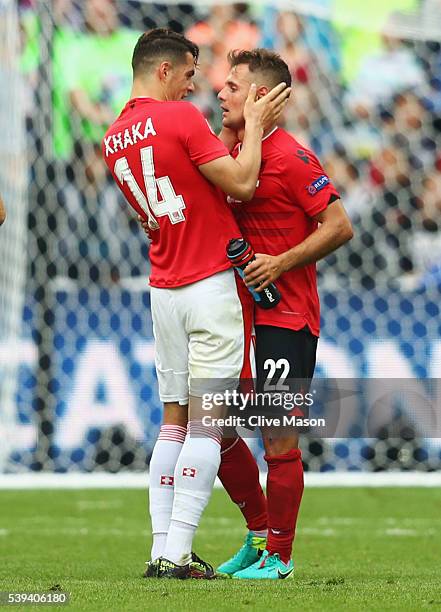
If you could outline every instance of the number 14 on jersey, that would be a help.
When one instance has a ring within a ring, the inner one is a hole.
[[[154,230],[160,228],[156,218],[164,216],[167,216],[172,224],[180,223],[186,220],[183,211],[186,207],[183,197],[177,195],[168,175],[156,179],[155,172],[153,154],[153,146],[148,146],[141,149],[140,153],[145,189],[145,194],[137,182],[129,165],[126,157],[121,157],[115,162],[114,171],[121,184],[126,183],[142,210],[147,214],[149,227]],[[163,200],[158,201],[158,188]]]

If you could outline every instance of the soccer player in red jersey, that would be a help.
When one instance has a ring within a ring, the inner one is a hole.
[[[314,372],[320,319],[315,263],[352,238],[351,224],[339,199],[339,195],[314,154],[283,129],[275,124],[265,131],[262,144],[262,159],[258,185],[252,199],[246,203],[234,202],[234,212],[242,234],[256,252],[256,261],[247,265],[245,282],[261,291],[275,280],[281,295],[281,303],[269,310],[255,309],[257,391],[261,391],[282,377],[291,392],[299,392],[298,383],[302,382],[302,392],[306,393]],[[268,468],[267,489],[267,508],[258,480],[257,469],[243,440],[224,441],[219,476],[231,497],[240,507],[247,521],[249,533],[243,547],[233,558],[221,565],[218,571],[232,575],[236,578],[286,578],[294,572],[291,554],[298,512],[303,492],[303,471],[298,432],[293,429],[276,430],[261,428]],[[287,64],[275,53],[262,49],[250,51],[236,51],[229,54],[231,70],[218,97],[223,111],[223,129],[221,137],[231,150],[237,141],[242,142],[244,131],[243,107],[252,82],[257,84],[258,95],[263,95],[276,84],[283,81],[292,84]],[[263,546],[266,526],[268,533],[265,551],[260,555]],[[235,155],[242,149],[240,143],[235,150]]]
[[[103,156],[114,178],[129,203],[148,223],[151,232],[150,261],[151,308],[156,346],[156,364],[160,397],[164,404],[164,419],[150,464],[150,507],[153,537],[152,560],[146,574],[181,578],[214,576],[212,568],[191,556],[192,540],[202,513],[209,499],[220,461],[221,428],[203,426],[201,419],[201,396],[205,390],[203,383],[225,378],[226,386],[239,377],[244,359],[244,322],[234,276],[225,255],[225,244],[240,231],[220,189],[236,198],[247,200],[254,194],[261,157],[261,140],[266,120],[282,107],[287,96],[286,85],[277,86],[265,99],[256,100],[255,86],[251,87],[244,109],[245,121],[243,149],[236,158],[231,157],[226,147],[211,130],[201,113],[189,102],[182,101],[192,90],[199,49],[191,41],[169,30],[155,29],[142,35],[135,46],[132,63],[134,77],[131,98],[105,135],[102,145]]]

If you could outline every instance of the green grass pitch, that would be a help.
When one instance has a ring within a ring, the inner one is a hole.
[[[147,494],[139,490],[94,490],[0,491],[0,591],[44,591],[57,584],[71,595],[71,604],[65,610],[112,611],[168,610],[173,611],[238,610],[284,612],[291,610],[380,610],[441,610],[441,489],[322,489],[306,489],[300,515],[294,556],[296,565],[295,579],[282,581],[176,581],[141,578],[150,543],[147,519]],[[217,565],[240,547],[245,532],[240,513],[221,490],[215,490],[198,532],[194,548],[199,555]],[[26,610],[41,610],[43,606],[26,606]]]

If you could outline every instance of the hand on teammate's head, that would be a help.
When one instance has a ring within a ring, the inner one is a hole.
[[[256,95],[257,89],[256,84],[253,83],[250,88],[244,108],[244,116],[245,120],[255,119],[260,122],[264,129],[267,129],[275,123],[276,123],[284,109],[291,92],[291,87],[287,87],[286,83],[280,83],[269,91],[267,94],[256,99]]]

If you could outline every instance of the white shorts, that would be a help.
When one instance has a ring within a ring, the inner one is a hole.
[[[155,341],[155,361],[161,402],[178,402],[182,405],[188,404],[189,392],[193,395],[202,395],[196,390],[197,382],[193,387],[191,381],[229,379],[239,379],[244,361],[244,322],[241,303],[238,294],[233,270],[227,270],[186,286],[171,289],[151,287],[151,308]]]

